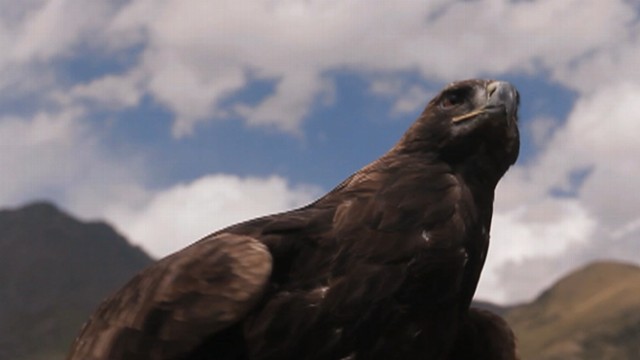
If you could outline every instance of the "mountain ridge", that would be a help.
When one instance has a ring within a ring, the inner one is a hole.
[[[151,263],[152,259],[140,249],[129,244],[127,240],[106,223],[100,221],[80,222],[49,202],[35,202],[19,208],[0,210],[0,298],[2,302],[0,309],[0,359],[50,359],[65,354],[74,336],[100,300],[123,284],[134,273]]]
[[[632,264],[609,261],[598,261],[579,268],[560,279],[528,304],[515,307],[506,314],[506,318],[513,328],[520,341],[519,349],[524,359],[540,360],[565,359],[579,359],[583,360],[596,359],[640,359],[640,267]]]

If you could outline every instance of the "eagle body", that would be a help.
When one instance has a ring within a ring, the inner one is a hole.
[[[69,359],[99,360],[114,359],[243,359],[516,359],[513,334],[498,316],[469,308],[487,254],[495,185],[515,159],[518,151],[517,116],[518,92],[508,83],[485,80],[470,80],[451,84],[433,100],[399,142],[388,153],[351,176],[326,195],[306,207],[237,224],[214,233],[147,268],[99,306],[72,347]]]
[[[412,164],[405,161],[387,164],[383,161],[312,205],[294,212],[261,219],[229,228],[225,232],[262,239],[274,258],[273,282],[266,292],[268,299],[252,320],[260,326],[245,328],[255,346],[255,358],[266,359],[341,359],[353,353],[364,359],[410,359],[415,352],[419,358],[439,358],[450,345],[446,342],[455,335],[457,319],[460,309],[468,308],[484,259],[488,242],[488,223],[481,221],[469,189],[462,185],[450,168],[422,161]],[[412,177],[412,182],[397,183]]]

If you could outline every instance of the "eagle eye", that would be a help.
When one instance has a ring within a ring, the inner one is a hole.
[[[445,93],[440,102],[440,107],[445,110],[447,110],[464,103],[466,99],[466,91],[461,89]]]

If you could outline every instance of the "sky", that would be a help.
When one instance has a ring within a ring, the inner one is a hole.
[[[156,257],[164,256],[228,224],[307,204],[389,149],[439,90],[450,81],[479,77],[511,81],[520,91],[521,157],[498,185],[488,258],[476,297],[503,304],[528,301],[568,271],[600,258],[640,263],[640,196],[636,188],[640,175],[640,4],[637,0],[438,1],[380,0],[43,0],[0,0],[0,203],[0,207],[12,208],[37,200],[50,200],[81,219],[103,219],[114,225],[118,231]]]

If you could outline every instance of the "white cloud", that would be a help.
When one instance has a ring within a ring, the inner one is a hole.
[[[369,91],[373,94],[390,98],[395,99],[394,103],[391,110],[391,114],[395,115],[411,113],[421,110],[426,106],[426,102],[433,97],[437,93],[428,90],[423,86],[414,84],[412,85],[408,84],[400,78],[392,76],[379,76],[370,82]]]
[[[315,75],[307,73],[303,73],[294,75],[290,74],[279,82],[274,94],[270,96],[258,105],[254,107],[243,105],[236,107],[236,111],[245,117],[250,125],[271,125],[288,132],[295,133],[299,131],[300,120],[306,116],[315,100],[324,96],[331,96],[333,86],[327,82],[315,78]]]
[[[537,159],[531,165],[515,167],[499,186],[492,235],[492,245],[485,273],[479,289],[479,296],[498,301],[528,300],[564,272],[597,258],[612,258],[639,262],[640,246],[637,241],[639,232],[640,197],[636,196],[640,169],[638,158],[640,147],[635,135],[640,133],[640,83],[621,82],[601,86],[578,100],[564,125],[555,132]],[[589,169],[582,180],[573,185],[570,179],[572,174],[581,169]],[[569,189],[573,196],[565,197],[554,196],[552,189]],[[517,278],[526,282],[526,286],[516,286]]]
[[[140,245],[156,257],[161,257],[184,247],[206,235],[229,225],[260,216],[291,209],[310,202],[320,193],[317,188],[305,186],[299,187],[292,186],[283,178],[276,176],[261,178],[250,177],[246,178],[221,174],[212,174],[188,183],[179,184],[155,193],[144,205],[131,207],[127,202],[119,206],[113,206],[105,215],[110,219],[134,242]]]
[[[28,14],[24,19],[19,30],[19,36],[14,44],[13,50],[10,54],[14,61],[40,61],[49,59],[53,57],[63,55],[84,39],[101,36],[101,32],[95,31],[105,26],[110,14],[113,10],[108,1],[102,1],[52,0],[41,4],[37,11]]]
[[[425,90],[422,86],[413,85],[403,95],[403,96],[397,99],[392,108],[392,112],[397,114],[412,113],[421,110],[425,107],[426,103],[426,99],[431,99],[436,93]]]
[[[508,212],[496,212],[493,219],[491,241],[488,258],[477,293],[478,298],[489,300],[499,303],[510,303],[529,300],[535,296],[554,279],[567,269],[567,267],[548,269],[543,273],[534,273],[535,277],[528,272],[533,270],[529,268],[521,268],[516,271],[511,270],[508,274],[504,272],[508,265],[522,264],[533,259],[562,258],[569,249],[589,243],[596,231],[596,222],[577,200],[554,199],[549,197],[536,202],[530,202]],[[526,286],[517,287],[505,286],[505,281],[510,281],[514,284],[526,280]]]
[[[400,70],[415,70],[425,78],[445,81],[482,74],[546,70],[556,79],[572,87],[588,91],[601,82],[587,80],[607,75],[620,61],[610,61],[603,67],[600,53],[628,53],[627,47],[634,42],[639,29],[632,21],[636,17],[631,4],[620,0],[603,3],[597,0],[560,2],[549,0],[529,2],[491,1],[455,2],[371,1],[332,2],[320,1],[246,1],[241,4],[224,0],[214,2],[201,0],[152,2],[140,0],[133,1],[116,16],[108,31],[111,43],[133,38],[145,46],[144,55],[138,65],[149,78],[147,91],[176,114],[175,135],[187,135],[197,123],[228,115],[222,105],[223,99],[248,85],[248,73],[278,81],[277,90],[258,105],[236,107],[250,124],[275,126],[285,131],[296,132],[317,95],[323,91],[327,71],[340,69],[391,74]],[[397,112],[414,106],[414,96],[397,103]],[[628,61],[622,72],[635,72],[635,61]]]
[[[0,203],[4,205],[14,205],[37,198],[53,199],[86,216],[99,215],[101,206],[109,201],[124,199],[131,201],[144,195],[144,191],[139,184],[143,176],[140,171],[135,156],[124,159],[117,159],[101,145],[95,131],[82,121],[85,112],[80,108],[71,107],[63,111],[55,112],[40,112],[28,118],[8,117],[0,118],[0,166],[3,170],[2,185],[0,189]]]
[[[138,105],[143,95],[141,85],[142,78],[140,73],[136,72],[116,75],[110,74],[91,81],[89,83],[76,85],[69,90],[61,91],[57,91],[50,96],[63,106],[70,106],[86,101],[103,106],[110,109],[118,109],[132,107]]]
[[[128,2],[63,0],[3,4],[6,13],[21,18],[17,22],[8,16],[0,17],[0,47],[7,55],[0,59],[0,73],[41,70],[45,61],[62,57],[71,57],[83,47],[96,50],[106,57],[112,57],[138,46],[142,55],[122,73],[137,73],[141,80],[125,85],[129,96],[117,98],[105,86],[115,86],[116,79],[106,76],[99,89],[95,79],[80,85],[93,99],[103,95],[107,103],[117,101],[132,105],[140,94],[148,94],[175,114],[173,133],[177,136],[188,135],[198,123],[228,116],[237,111],[249,124],[272,126],[295,134],[317,96],[331,89],[326,74],[333,70],[348,70],[366,73],[391,74],[412,69],[426,79],[446,81],[483,74],[493,76],[506,72],[545,71],[563,84],[587,93],[611,79],[640,79],[636,64],[640,61],[640,47],[637,42],[640,29],[633,4],[622,0],[604,2],[596,0],[510,2],[506,0],[464,2],[432,1],[427,4],[413,1],[304,1],[292,0],[235,2],[230,0],[133,0]],[[236,104],[227,109],[224,100],[249,84],[248,76],[278,80],[275,92],[256,105]],[[396,111],[409,111],[425,92],[418,88],[398,100]]]
[[[104,55],[105,29],[122,1],[42,0],[8,1],[0,1],[0,76],[0,93],[3,99],[28,99],[33,102],[33,96],[46,96],[50,91],[68,87],[67,80],[56,67],[62,60],[71,59],[85,54],[89,51]]]
[[[640,96],[640,83],[625,83],[604,85],[592,94],[578,100],[564,127],[558,130],[531,171],[534,177],[531,181],[549,187],[567,185],[571,173],[586,168],[592,169],[579,192],[579,198],[588,210],[604,221],[603,225],[613,227],[634,219],[640,211],[640,201],[638,197],[630,196],[635,190],[634,179],[640,178],[640,169],[637,156],[640,152],[640,144],[634,135],[640,133],[640,104],[637,100]]]
[[[529,132],[531,135],[533,141],[537,148],[543,148],[545,147],[555,131],[559,127],[560,121],[554,118],[547,116],[542,116],[534,119],[530,122],[528,128],[521,130],[523,132]]]

